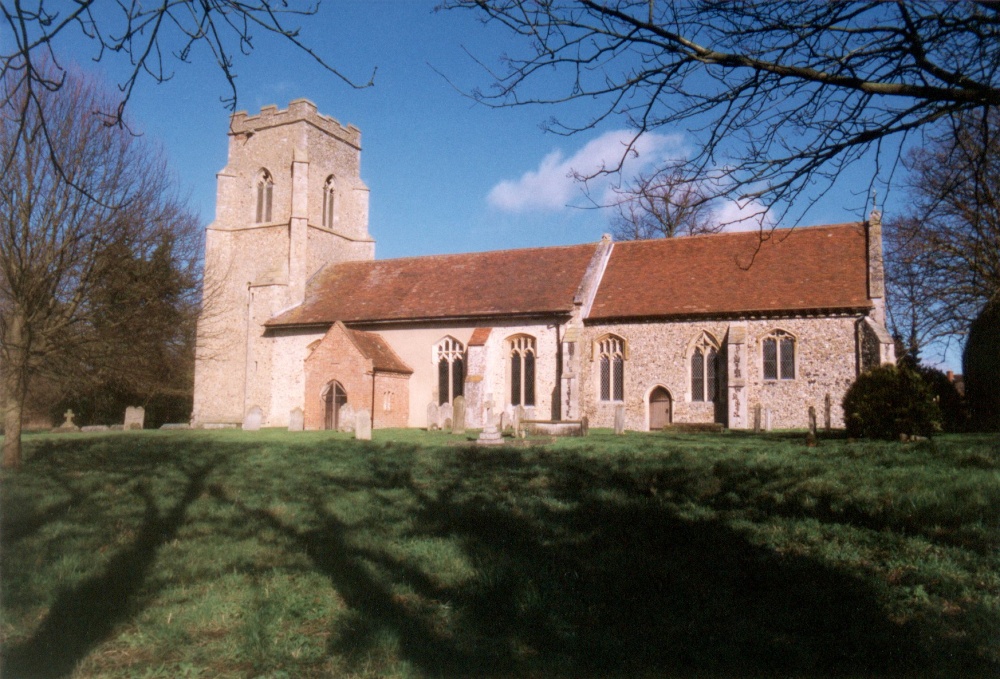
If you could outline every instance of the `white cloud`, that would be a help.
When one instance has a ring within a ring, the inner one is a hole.
[[[671,155],[675,157],[682,155],[682,135],[648,133],[641,136],[627,149],[635,134],[627,130],[618,130],[605,133],[587,144],[567,159],[560,150],[552,151],[543,158],[536,170],[526,172],[517,180],[502,180],[492,188],[488,195],[489,204],[505,212],[548,211],[560,211],[583,197],[583,186],[577,177],[597,175],[587,183],[587,189],[591,195],[605,197],[612,177],[597,174],[603,169],[614,170],[623,162],[622,174],[627,177],[633,175]]]
[[[772,219],[765,209],[764,205],[756,201],[750,201],[740,202],[728,200],[720,205],[715,213],[715,221],[722,224],[725,231],[753,231],[772,228],[774,224]]]

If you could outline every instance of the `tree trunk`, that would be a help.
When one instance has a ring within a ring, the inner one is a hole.
[[[3,340],[5,345],[0,368],[0,377],[3,381],[3,414],[4,434],[2,456],[2,468],[15,469],[20,467],[22,459],[21,434],[24,405],[27,391],[27,349],[24,344],[23,319],[16,312],[10,319],[7,333]]]

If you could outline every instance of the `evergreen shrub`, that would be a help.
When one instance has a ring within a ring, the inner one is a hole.
[[[884,365],[869,370],[861,374],[850,388],[844,398],[843,405],[848,434],[853,437],[891,440],[914,435],[928,436],[941,430],[942,414],[930,388],[919,374],[911,370],[891,365]]]

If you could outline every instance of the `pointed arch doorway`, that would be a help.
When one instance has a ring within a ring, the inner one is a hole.
[[[672,398],[667,389],[661,386],[658,386],[650,392],[649,399],[649,428],[651,431],[656,430],[661,430],[672,422]]]
[[[339,382],[334,381],[329,384],[323,395],[324,407],[324,429],[331,430],[335,430],[339,429],[339,415],[341,407],[347,403],[347,393]]]

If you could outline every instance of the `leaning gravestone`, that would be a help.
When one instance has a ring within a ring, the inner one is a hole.
[[[618,435],[623,434],[625,429],[625,408],[623,404],[620,404],[615,407],[614,422],[614,432]]]
[[[296,407],[290,411],[288,431],[295,432],[303,431],[304,427],[304,414],[301,408]]]
[[[453,406],[452,433],[456,435],[460,435],[465,433],[465,401],[464,396],[460,395],[454,399]]]
[[[426,425],[427,431],[432,431],[439,428],[439,409],[437,404],[433,402],[428,404],[426,412],[427,416]]]
[[[262,420],[262,412],[261,408],[253,405],[247,413],[242,425],[242,429],[246,431],[258,431],[260,428]]]
[[[356,440],[371,440],[372,436],[371,418],[371,414],[367,409],[363,408],[356,413],[355,436]]]
[[[124,430],[140,430],[144,428],[144,407],[140,406],[136,407],[130,406],[126,408],[124,419]]]

